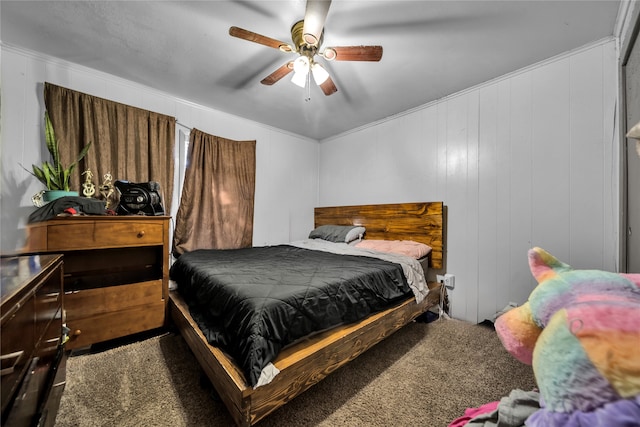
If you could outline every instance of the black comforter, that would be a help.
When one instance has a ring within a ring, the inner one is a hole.
[[[171,278],[177,282],[179,291],[189,306],[192,316],[210,343],[222,348],[236,360],[251,385],[255,386],[264,367],[275,358],[283,347],[309,334],[342,324],[357,321],[375,312],[380,311],[412,295],[400,265],[373,258],[316,251],[287,245],[229,250],[200,250],[183,254],[171,268]]]

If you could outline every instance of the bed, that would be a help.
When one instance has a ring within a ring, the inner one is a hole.
[[[169,308],[172,321],[177,326],[238,426],[251,426],[372,346],[413,320],[438,302],[438,293],[432,292],[420,301],[413,294],[393,295],[390,299],[388,307],[377,309],[366,317],[302,337],[295,337],[294,342],[279,349],[272,364],[276,369],[277,374],[265,384],[254,387],[256,379],[251,377],[241,360],[230,356],[220,348],[210,344],[205,335],[210,336],[210,331],[201,329],[202,321],[196,310],[193,316],[185,297],[191,301],[193,310],[193,295],[186,291],[187,286],[184,277],[179,277],[178,288],[182,280],[184,296],[178,291],[171,291]],[[326,225],[357,225],[366,227],[366,239],[395,240],[409,240],[429,245],[431,249],[428,260],[429,269],[443,269],[443,202],[423,202],[419,203],[325,207],[315,209],[315,227]],[[267,248],[255,248],[246,251],[246,256],[262,251]],[[295,247],[293,257],[307,249]],[[393,277],[394,271],[384,273]],[[285,250],[278,245],[278,250]]]

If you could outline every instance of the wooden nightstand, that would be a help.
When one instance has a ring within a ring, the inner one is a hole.
[[[67,324],[71,331],[67,348],[72,349],[160,327],[165,326],[168,295],[169,255],[169,217],[135,216],[81,216],[54,219],[29,225],[26,251],[34,252],[52,252],[64,254],[64,300]]]

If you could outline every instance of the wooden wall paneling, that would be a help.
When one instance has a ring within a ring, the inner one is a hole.
[[[423,137],[425,125],[422,115],[422,111],[417,111],[405,116],[406,129],[411,132],[409,150],[406,156],[411,159],[409,164],[412,170],[410,177],[411,182],[409,191],[404,192],[402,200],[412,200],[415,196],[419,200],[436,200],[428,198],[432,196],[428,192],[428,187],[429,183],[425,181],[427,174],[427,168],[433,168],[430,164],[436,165],[430,155],[431,152]]]
[[[497,251],[499,229],[497,219],[497,191],[499,168],[497,160],[498,156],[498,124],[499,120],[498,85],[494,85],[480,89],[479,108],[480,114],[479,123],[478,158],[479,175],[478,182],[478,221],[480,225],[478,232],[478,283],[481,290],[478,294],[478,319],[492,319],[497,310],[496,303],[499,297],[498,288],[498,261],[495,255]]]
[[[388,121],[389,126],[386,128],[385,139],[388,140],[382,152],[388,155],[386,159],[388,171],[390,175],[395,175],[394,183],[388,182],[384,191],[381,191],[380,196],[384,197],[384,201],[395,203],[411,199],[407,199],[407,194],[413,194],[413,185],[412,179],[415,172],[415,166],[414,159],[418,156],[411,155],[412,137],[407,126],[407,115],[400,115],[396,120]],[[406,132],[407,136],[403,138],[398,137],[402,132]]]
[[[435,106],[436,110],[437,130],[436,138],[435,155],[437,159],[436,178],[436,186],[437,196],[436,200],[447,200],[447,125],[447,114],[448,102],[438,102]]]
[[[467,206],[465,210],[466,214],[467,232],[469,237],[474,236],[468,242],[466,262],[466,267],[459,276],[463,284],[468,284],[467,289],[468,306],[467,315],[478,318],[479,277],[479,262],[478,255],[480,243],[478,239],[479,229],[479,196],[478,192],[479,180],[479,104],[480,100],[479,90],[475,90],[468,93],[466,97],[467,135],[467,171],[466,200]],[[458,280],[458,275],[456,275],[456,283]]]
[[[94,86],[94,87],[89,86],[89,90],[97,96],[107,99],[117,99],[123,104],[139,106],[139,108],[150,109],[155,112],[149,105],[153,106],[153,104],[149,104],[145,107],[142,102],[144,98],[140,92],[132,89],[131,85],[124,82],[120,82],[112,81],[114,82],[105,81],[101,90]]]
[[[49,154],[43,143],[44,127],[44,115],[33,115],[26,117],[20,117],[21,110],[16,111],[18,123],[24,118],[24,143],[37,144],[39,151],[24,151],[27,157],[24,158],[25,168],[38,161],[32,161],[32,157],[41,150],[43,156],[48,156]],[[21,61],[25,67],[23,76],[21,76],[20,83],[24,84],[31,81],[44,82],[46,78],[47,66],[46,62],[38,58],[27,60],[21,57]],[[24,108],[29,111],[33,111],[40,108],[44,103],[42,92],[44,86],[40,86],[38,96],[33,96],[35,93],[29,93],[28,86],[17,86],[22,92],[21,96]],[[2,96],[4,104],[6,98],[5,91],[9,85],[2,85]],[[13,104],[10,108],[3,108],[3,115],[8,110],[13,110]],[[41,186],[37,180],[34,179],[36,188]],[[4,140],[4,132],[8,126],[3,126],[2,131]],[[3,63],[4,65],[5,59],[3,55]],[[7,146],[3,144],[3,149]]]
[[[495,255],[496,273],[498,280],[495,311],[501,309],[510,299],[514,284],[510,282],[510,273],[511,267],[506,260],[510,259],[511,247],[511,239],[509,233],[513,219],[509,207],[511,203],[511,176],[513,172],[513,167],[511,162],[512,140],[510,120],[511,120],[511,79],[497,83],[498,97],[497,117],[498,123],[496,149],[496,165],[497,169],[496,180],[496,205],[495,210],[497,229],[497,246]]]
[[[531,119],[532,115],[532,100],[531,73],[523,73],[510,80],[509,121],[509,129],[511,149],[511,171],[509,187],[510,199],[509,207],[511,219],[508,230],[510,242],[509,258],[504,259],[510,268],[508,295],[508,300],[503,302],[501,309],[509,302],[521,303],[527,300],[532,288],[533,279],[528,267],[527,253],[531,246],[532,237],[531,232],[532,201],[531,199],[533,166],[532,161],[533,144]]]
[[[318,184],[319,148],[319,144],[314,141],[305,141],[302,145],[297,138],[289,137],[289,143],[292,144],[291,151],[297,151],[304,157],[305,161],[301,162],[294,162],[295,167],[292,169],[291,180],[298,181],[296,196],[288,201],[292,215],[292,220],[290,224],[291,236],[292,241],[307,238],[313,223],[313,210],[308,208],[312,204],[317,207],[319,192]],[[276,137],[275,133],[272,134]]]
[[[339,204],[346,205],[357,203],[372,203],[375,198],[375,185],[363,185],[360,179],[360,177],[369,175],[377,170],[376,167],[377,157],[363,154],[370,152],[376,145],[376,133],[377,129],[370,128],[353,136],[355,136],[353,147],[356,151],[344,151],[343,144],[339,141],[335,143],[336,154],[345,153],[345,160],[343,180],[336,183],[338,187],[346,185],[346,191],[342,192]],[[320,162],[324,165],[322,158]],[[356,167],[353,163],[357,163]]]
[[[476,237],[469,233],[467,226],[467,216],[468,202],[466,190],[468,177],[467,152],[467,136],[468,132],[466,94],[447,100],[446,164],[446,177],[448,213],[448,224],[447,247],[449,253],[456,253],[455,258],[448,259],[447,272],[456,275],[456,287],[451,294],[453,316],[461,316],[470,309],[469,304],[476,306],[477,300],[470,300],[470,287],[474,286],[466,278],[464,273],[467,267],[469,252],[469,245]]]
[[[569,60],[565,58],[532,71],[532,88],[533,162],[532,183],[533,187],[532,214],[532,232],[535,237],[533,245],[542,247],[560,259],[570,259],[569,230],[571,214],[569,200],[569,137]]]
[[[47,81],[51,82],[55,81],[55,84],[100,97],[108,97],[106,80],[101,76],[97,78],[90,70],[83,67],[71,67],[65,69],[61,67],[48,67],[47,74]],[[49,70],[52,70],[53,77],[50,75]]]
[[[371,166],[372,157],[364,154],[372,151],[371,146],[372,142],[368,140],[372,130],[368,132],[358,132],[346,146],[337,140],[323,142],[319,151],[319,188],[340,188],[344,190],[336,194],[331,194],[332,198],[331,203],[336,205],[359,203],[364,203],[365,192],[369,189],[360,184],[358,177],[365,175]],[[329,202],[325,200],[323,193],[319,193],[319,205],[325,205]],[[345,195],[351,195],[350,200],[346,200]],[[340,200],[334,198],[339,196]]]
[[[269,191],[270,187],[284,189],[289,187],[288,179],[284,177],[285,171],[280,163],[278,154],[281,148],[277,141],[272,141],[270,137],[262,139],[256,141],[256,160],[260,158],[272,165],[276,165],[279,167],[261,167],[260,163],[256,162],[256,189],[254,203],[254,232],[253,245],[262,246],[275,242],[279,243],[286,242],[289,238],[289,213],[286,209],[285,196],[286,191],[274,192]],[[261,226],[258,218],[268,218],[272,219],[269,226]],[[263,187],[263,192],[259,191]]]
[[[23,110],[33,105],[37,101],[32,100],[25,86],[26,82],[33,78],[39,77],[38,70],[25,58],[13,52],[6,52],[2,51],[2,70],[2,141],[0,161],[3,176],[0,196],[2,200],[2,213],[0,217],[0,240],[2,247],[7,249],[3,252],[10,252],[24,245],[25,239],[24,235],[15,231],[24,227],[27,218],[22,207],[12,199],[16,194],[25,195],[29,197],[41,189],[41,185],[19,166],[19,161],[27,168],[31,168],[31,164],[38,164],[40,156],[45,156],[46,151],[40,135],[41,125],[33,119],[23,121],[21,115]],[[15,100],[15,104],[8,108],[8,99]],[[19,123],[19,126],[6,126],[10,123]],[[6,81],[16,82],[14,84],[5,84]]]
[[[609,144],[603,140],[602,128],[603,130],[603,80],[602,47],[581,53],[570,57],[570,176],[569,183],[570,187],[569,200],[572,213],[569,238],[571,251],[570,258],[565,261],[575,268],[589,268],[598,269],[603,268],[603,257],[604,249],[602,245],[604,229],[604,210],[606,209],[604,189],[604,167],[605,149]],[[584,91],[583,87],[591,87],[593,91]]]
[[[388,121],[384,121],[377,129],[375,136],[375,158],[374,168],[378,173],[373,174],[372,178],[374,185],[368,202],[391,203],[399,201],[395,197],[399,186],[402,181],[403,172],[396,169],[400,155],[402,144],[394,133],[395,123]]]
[[[253,242],[256,246],[268,242],[284,243],[308,237],[313,220],[311,204],[315,204],[317,199],[317,166],[317,144],[305,144],[300,141],[285,137],[280,138],[275,136],[270,138],[257,141],[257,145],[266,145],[266,154],[270,168],[262,168],[262,176],[256,178],[256,190],[261,187],[271,196],[267,199],[260,198],[261,206],[261,212],[254,214],[254,221],[274,217],[270,226],[262,231],[267,234],[261,239]]]
[[[372,192],[367,202],[372,203],[389,203],[398,202],[396,195],[403,180],[403,176],[405,168],[399,169],[398,165],[403,149],[403,143],[394,130],[396,124],[390,121],[385,121],[378,127],[373,141],[375,149],[372,153],[376,159],[372,166],[376,172],[371,175]]]
[[[3,103],[6,98],[11,98],[16,99],[16,105],[11,108],[3,108],[3,120],[12,121],[19,121],[20,117],[19,112],[26,108],[26,104],[29,102],[24,93],[24,83],[27,79],[27,61],[14,53],[13,52],[3,53],[2,71],[2,75],[17,82],[12,86],[3,85],[2,90],[2,97]],[[2,131],[2,140],[7,142],[12,141],[24,141],[24,143],[6,143],[2,145],[2,156],[0,160],[3,166],[3,170],[9,170],[8,159],[14,158],[23,159],[26,163],[30,153],[34,153],[35,158],[41,151],[40,146],[35,143],[29,143],[26,137],[36,136],[38,131],[33,120],[31,120],[28,125],[16,127],[9,132],[3,128]],[[30,168],[31,163],[37,163],[36,159],[24,166]],[[28,174],[25,170],[24,173],[20,173],[20,178]],[[7,188],[2,188],[3,196]],[[3,223],[7,218],[3,215],[2,217]],[[19,182],[14,182],[14,187]],[[15,177],[16,181],[19,177]],[[3,227],[3,231],[7,228]]]
[[[422,187],[418,193],[421,200],[443,200],[438,198],[437,177],[438,168],[437,145],[437,108],[432,107],[423,109],[413,113],[419,121],[421,126],[417,141],[420,147],[420,157],[422,165],[421,168],[422,174],[421,183]]]

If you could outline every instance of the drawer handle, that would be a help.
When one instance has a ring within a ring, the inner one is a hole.
[[[137,237],[141,238],[145,235],[145,231],[144,230],[140,230],[137,235]]]
[[[57,344],[55,345],[43,348],[40,350],[40,354],[47,354],[52,353],[58,349],[58,345]]]
[[[83,332],[79,329],[75,330],[72,334],[73,336],[77,336],[81,334]]]
[[[9,360],[15,357],[15,360],[12,365],[6,368],[0,369],[0,376],[8,375],[13,373],[21,358],[24,353],[24,350],[19,351],[0,356],[0,361],[5,362],[3,361]]]
[[[57,302],[59,297],[59,293],[48,293],[50,294],[46,294],[44,298],[41,298],[39,302],[43,304],[49,304]]]

